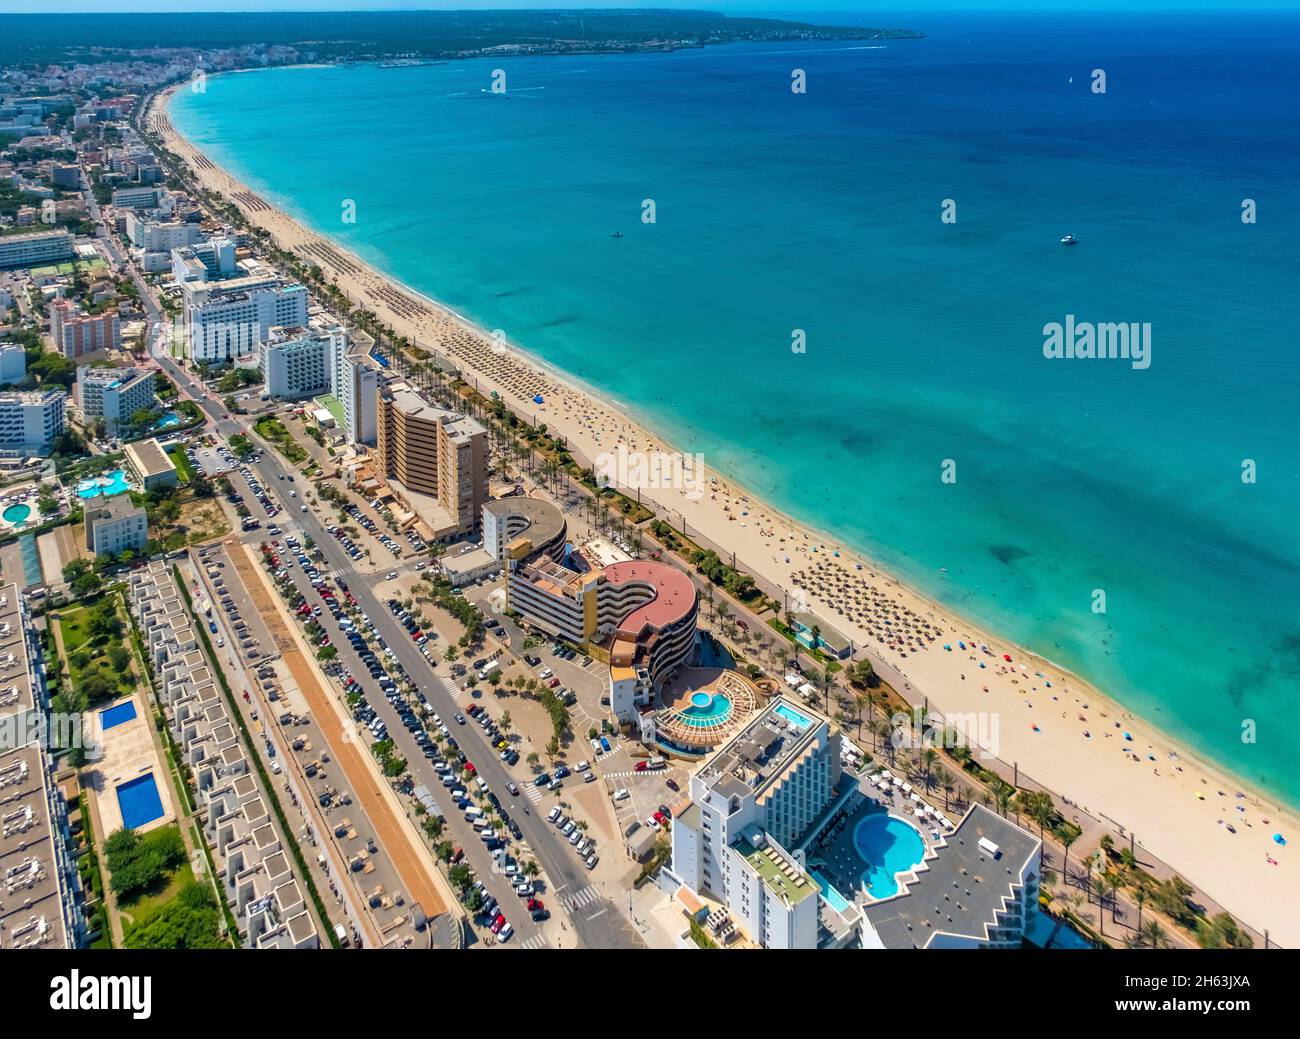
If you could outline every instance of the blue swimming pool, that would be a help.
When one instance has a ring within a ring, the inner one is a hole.
[[[773,712],[800,729],[808,727],[811,723],[810,719],[796,711],[785,703],[779,703]]]
[[[124,826],[133,829],[143,826],[163,816],[164,811],[156,781],[151,772],[117,786],[116,791]]]
[[[2,516],[4,521],[11,524],[16,527],[24,524],[30,516],[32,512],[31,506],[23,503],[19,503],[11,505],[4,509]]]
[[[871,896],[878,899],[891,897],[898,891],[897,873],[909,870],[921,862],[925,851],[924,841],[918,830],[907,822],[881,811],[870,814],[859,821],[854,832],[854,847],[866,867],[861,876],[862,884]]]
[[[829,905],[838,912],[842,913],[848,909],[851,903],[819,872],[815,869],[810,868],[808,872],[819,886],[823,896]]]
[[[77,488],[78,498],[89,499],[99,496],[111,496],[125,492],[129,489],[124,470],[119,469],[105,473],[98,477],[82,481]]]
[[[100,712],[101,729],[106,731],[116,726],[137,718],[134,700],[128,700]]]
[[[680,718],[690,726],[705,727],[722,723],[729,718],[732,705],[730,699],[722,693],[712,693],[705,691],[695,691],[690,698],[690,704],[680,712]]]

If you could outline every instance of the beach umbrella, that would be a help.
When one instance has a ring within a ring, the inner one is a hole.
[[[1005,661],[1010,662],[1013,658],[1008,654],[1003,653],[1003,656]]]
[[[1281,833],[1273,834],[1273,839],[1277,844],[1285,846],[1287,842],[1283,835]]]
[[[544,403],[544,399],[542,395],[536,394],[533,398],[533,402],[540,405]]]

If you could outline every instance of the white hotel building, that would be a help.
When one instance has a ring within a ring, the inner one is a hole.
[[[0,391],[0,454],[15,456],[48,454],[54,439],[64,431],[66,395],[63,390]]]
[[[819,886],[789,851],[831,802],[840,776],[840,735],[831,722],[782,698],[775,698],[690,779],[691,805],[673,821],[670,875],[690,890],[723,903],[752,940],[767,949],[817,948]]]
[[[266,390],[272,397],[293,400],[310,397],[329,392],[333,386],[336,355],[347,350],[348,336],[339,325],[326,328],[272,328],[269,337],[260,347],[260,355]]]
[[[186,323],[190,359],[195,363],[217,363],[240,359],[255,353],[274,327],[302,327],[307,325],[308,290],[300,284],[282,284],[275,278],[252,276],[196,286],[192,291],[187,291]]]

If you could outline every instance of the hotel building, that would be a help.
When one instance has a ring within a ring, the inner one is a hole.
[[[932,848],[911,879],[903,882],[897,895],[865,906],[861,942],[865,948],[995,949],[1020,947],[1038,909],[1040,878],[1040,841],[1027,831],[980,805],[974,805],[943,843]]]
[[[348,340],[345,348],[334,352],[334,369],[331,384],[331,393],[340,401],[344,414],[344,434],[349,443],[371,445],[376,443],[377,429],[378,372],[367,360],[368,348],[356,340]]]
[[[37,638],[17,584],[0,585],[0,731],[6,735],[0,741],[0,950],[77,947],[85,937],[85,924],[79,904],[80,882],[68,848],[72,839],[61,776],[56,780],[51,756],[42,738],[49,726],[49,707],[44,668]]]
[[[260,347],[260,361],[267,393],[276,398],[295,400],[330,392],[334,378],[336,354],[347,350],[347,334],[340,326],[325,329],[307,328],[271,328],[269,337]]]
[[[280,284],[277,279],[256,275],[251,277],[199,285],[196,291],[187,292],[186,323],[190,357],[194,363],[220,363],[251,355],[268,339],[273,327],[302,327],[307,324],[308,292],[301,284]]]
[[[0,391],[0,452],[11,456],[24,455],[44,455],[49,453],[54,439],[64,431],[66,394],[61,390]]]
[[[690,806],[673,821],[670,877],[697,895],[707,895],[724,904],[754,942],[768,949],[817,948],[819,887],[788,848],[793,848],[834,798],[840,775],[840,734],[831,721],[777,697],[718,751],[690,780]]]
[[[156,486],[174,486],[179,482],[179,478],[175,464],[156,438],[149,438],[127,444],[124,451],[128,466],[140,482],[146,492]]]
[[[62,263],[75,258],[74,236],[66,230],[33,232],[29,234],[11,235],[0,237],[0,269],[28,268]]]
[[[66,299],[55,299],[49,306],[50,333],[56,349],[67,359],[75,360],[111,349],[120,349],[121,344],[119,316],[114,309],[95,315],[84,315],[74,303]]]
[[[606,643],[611,675],[611,709],[620,723],[631,723],[651,701],[654,688],[672,675],[690,656],[694,648],[699,600],[689,576],[668,564],[654,561],[619,562],[589,570],[584,559],[572,553],[565,540],[566,529],[563,515],[553,506],[534,499],[506,498],[484,506],[484,546],[506,569],[506,605],[531,626],[574,643]]]
[[[483,546],[496,561],[503,562],[508,558],[531,558],[541,553],[558,562],[563,558],[566,541],[567,525],[563,514],[558,508],[546,501],[520,496],[492,500],[483,506]]]
[[[487,494],[488,431],[473,418],[431,405],[404,384],[397,384],[378,395],[376,448],[378,471],[388,482],[394,493],[427,523],[435,539],[446,539],[476,531]]]
[[[86,506],[85,513],[86,548],[95,555],[116,555],[126,550],[139,551],[145,549],[148,539],[148,526],[145,508],[132,505],[128,495],[118,495],[105,500],[101,504]]]
[[[103,418],[111,432],[115,431],[120,423],[128,423],[138,411],[152,409],[156,402],[154,387],[155,371],[129,367],[101,367],[79,366],[74,387],[74,397],[85,422]]]
[[[161,187],[129,186],[114,190],[111,197],[112,205],[115,209],[151,209],[159,206],[162,196],[162,191]]]

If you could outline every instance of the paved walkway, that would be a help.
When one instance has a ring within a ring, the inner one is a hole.
[[[354,795],[374,827],[378,841],[387,852],[404,885],[409,898],[418,903],[429,918],[448,912],[447,906],[421,858],[422,851],[413,846],[407,826],[394,812],[370,763],[363,756],[364,748],[348,737],[334,703],[305,656],[265,583],[261,569],[253,563],[246,545],[228,553],[249,595],[281,654],[281,658],[306,701],[333,758],[347,775]]]

